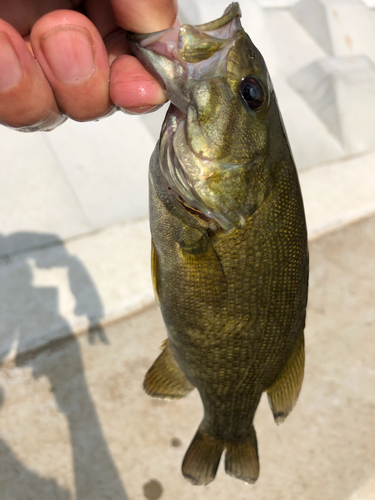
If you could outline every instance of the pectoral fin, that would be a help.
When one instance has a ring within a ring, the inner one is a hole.
[[[146,393],[153,397],[158,398],[177,399],[185,397],[190,392],[194,389],[194,386],[188,381],[175,360],[168,344],[167,343],[162,352],[148,371],[145,378],[143,386]]]
[[[297,400],[301,388],[304,372],[305,353],[304,348],[304,334],[302,333],[297,340],[293,351],[289,359],[277,379],[267,390],[270,406],[277,424],[282,423],[292,410]]]

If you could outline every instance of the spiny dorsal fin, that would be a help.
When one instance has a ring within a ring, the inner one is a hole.
[[[143,386],[146,393],[153,397],[160,398],[175,399],[182,398],[194,389],[194,386],[188,381],[175,360],[167,342],[160,356],[155,361],[147,373],[144,382]]]
[[[277,379],[267,390],[267,394],[269,399],[269,403],[274,416],[275,421],[278,425],[283,422],[295,405],[301,388],[304,372],[305,353],[304,348],[304,334],[302,333],[297,340],[291,355]]]

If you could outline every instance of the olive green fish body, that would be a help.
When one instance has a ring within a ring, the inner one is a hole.
[[[183,461],[183,474],[195,484],[206,484],[215,477],[221,454],[225,450],[225,467],[228,474],[253,483],[259,474],[257,447],[253,418],[262,393],[267,391],[276,422],[281,422],[293,408],[303,381],[304,347],[303,335],[307,297],[308,265],[307,237],[303,205],[297,175],[272,87],[262,58],[238,24],[238,6],[233,4],[220,20],[200,27],[183,27],[180,32],[180,54],[197,65],[200,57],[211,59],[216,52],[226,50],[226,67],[218,70],[219,78],[215,78],[215,65],[211,63],[189,88],[189,103],[183,102],[182,94],[176,98],[179,108],[171,105],[150,164],[150,220],[153,243],[152,262],[154,288],[168,332],[168,341],[162,353],[146,375],[145,389],[153,397],[182,398],[196,386],[204,404],[204,418]],[[155,74],[160,76],[168,91],[168,81],[159,66]],[[251,84],[237,96],[243,81]],[[245,94],[255,111],[242,101]],[[210,102],[217,89],[220,100]],[[248,94],[259,88],[259,97]],[[152,56],[142,54],[146,63]],[[214,35],[213,49],[208,38]],[[191,85],[189,78],[181,86]]]
[[[170,346],[181,368],[193,385],[199,389],[205,407],[207,420],[214,423],[213,433],[237,437],[246,430],[245,422],[251,424],[260,396],[272,383],[280,372],[304,326],[307,279],[306,229],[304,223],[302,202],[296,177],[284,174],[280,181],[285,183],[285,191],[277,191],[250,217],[245,226],[215,244],[215,238],[199,225],[182,227],[179,220],[168,208],[168,202],[156,195],[154,186],[158,179],[151,179],[151,226],[158,261],[157,290],[164,319],[168,328]],[[168,199],[169,192],[165,187],[164,197]],[[241,407],[244,413],[240,422]],[[176,210],[184,210],[177,205]]]

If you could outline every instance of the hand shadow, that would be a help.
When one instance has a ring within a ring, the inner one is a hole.
[[[11,248],[17,247],[17,239],[37,241],[39,246],[48,245],[54,240],[52,247],[21,253],[9,258],[12,265],[0,266],[0,306],[2,321],[0,327],[0,361],[9,351],[15,340],[19,343],[16,359],[17,367],[26,364],[31,367],[35,378],[42,376],[48,377],[57,405],[66,417],[70,434],[74,467],[76,496],[77,500],[102,500],[106,498],[121,500],[129,500],[109,450],[87,384],[82,360],[80,344],[75,336],[71,333],[69,323],[59,314],[58,303],[58,288],[49,286],[35,287],[32,283],[33,276],[27,259],[33,259],[37,268],[48,269],[55,267],[64,267],[68,272],[70,289],[76,301],[75,313],[87,317],[89,326],[89,340],[92,344],[97,341],[107,344],[109,343],[104,331],[101,327],[93,329],[103,315],[103,306],[95,285],[83,263],[75,256],[69,254],[64,245],[55,235],[22,232],[12,234],[6,237],[6,244]],[[59,489],[54,480],[41,478],[33,473],[28,473],[24,478],[25,485],[29,481],[28,498],[35,500],[68,499],[66,490]],[[45,329],[50,325],[60,332],[65,332],[64,341],[57,342],[57,347],[49,349],[47,354],[40,349],[41,355],[33,356],[29,351],[32,338],[38,335],[38,327]],[[1,469],[15,466],[16,458],[4,441],[0,441],[4,453],[1,457]],[[51,482],[50,496],[44,496],[36,491],[43,482]],[[16,488],[10,475],[3,488]],[[0,242],[4,243],[4,237],[0,235]],[[10,499],[15,500],[14,494]]]

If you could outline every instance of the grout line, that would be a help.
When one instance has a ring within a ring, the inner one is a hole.
[[[334,222],[323,227],[311,233],[308,237],[309,243],[315,241],[328,235],[335,232],[343,230],[351,225],[356,224],[368,218],[372,217],[375,213],[375,203],[362,210],[361,212],[359,211],[354,215],[345,219],[340,220],[340,222]]]
[[[93,324],[88,327],[74,329],[66,332],[62,332],[61,335],[49,340],[34,347],[24,350],[26,351],[17,352],[14,350],[7,356],[0,361],[0,369],[9,369],[19,367],[26,364],[26,363],[40,354],[48,350],[55,351],[61,346],[70,341],[72,337],[77,338],[96,330],[99,328],[105,328],[123,321],[131,317],[157,306],[154,299],[144,303],[140,306],[118,315],[102,319]],[[17,357],[17,364],[15,361]]]
[[[52,247],[55,247],[61,245],[65,245],[75,241],[78,241],[88,237],[103,233],[117,226],[127,226],[149,220],[147,219],[149,218],[141,217],[128,221],[118,222],[102,227],[92,229],[86,232],[71,236],[64,239],[58,239],[44,244],[32,246],[24,249],[13,252],[10,254],[0,254],[0,262],[9,262],[12,258],[17,256],[22,255]]]
[[[78,205],[81,209],[86,219],[88,226],[92,228],[95,228],[90,219],[89,215],[86,210],[80,199],[76,190],[61,161],[45,132],[44,132],[42,137],[47,146],[63,174],[75,197]]]
[[[351,154],[346,154],[345,156],[316,164],[307,166],[300,168],[297,167],[297,171],[299,176],[303,175],[305,172],[309,172],[315,170],[319,170],[328,166],[332,166],[336,164],[343,164],[349,161],[360,158],[373,155],[375,151],[374,149],[370,149],[357,153]]]

